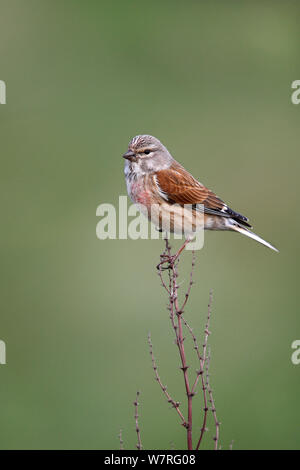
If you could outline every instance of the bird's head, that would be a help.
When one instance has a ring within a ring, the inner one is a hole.
[[[139,167],[139,169],[146,173],[149,173],[161,170],[169,167],[172,161],[172,157],[164,145],[156,138],[150,135],[137,135],[129,142],[128,151],[122,156],[127,160],[135,167]]]

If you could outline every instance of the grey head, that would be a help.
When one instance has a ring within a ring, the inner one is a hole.
[[[129,142],[128,151],[122,156],[127,160],[126,164],[131,166],[132,169],[141,173],[150,173],[169,168],[173,160],[172,156],[164,145],[156,138],[150,135],[137,135]]]

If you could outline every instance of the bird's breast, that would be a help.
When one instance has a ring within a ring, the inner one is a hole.
[[[148,207],[152,205],[153,201],[151,187],[146,176],[140,176],[133,172],[126,177],[127,183],[127,187],[128,193],[133,202]]]

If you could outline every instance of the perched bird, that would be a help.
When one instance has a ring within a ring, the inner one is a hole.
[[[178,233],[183,233],[182,212],[185,218],[190,222],[191,229],[189,233],[184,232],[186,238],[185,242],[175,255],[176,259],[195,234],[198,225],[203,227],[203,214],[204,216],[204,230],[224,230],[235,231],[254,239],[273,250],[278,251],[277,249],[250,230],[251,227],[246,217],[228,207],[220,198],[198,181],[182,166],[173,158],[165,146],[156,138],[150,135],[138,135],[130,141],[127,152],[122,156],[126,159],[124,170],[128,193],[132,200],[147,217],[158,227],[162,230]],[[168,224],[164,221],[170,220]]]

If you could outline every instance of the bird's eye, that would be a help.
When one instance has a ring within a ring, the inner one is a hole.
[[[144,154],[148,155],[149,153],[150,155],[151,150],[147,149],[145,151],[144,149]]]

